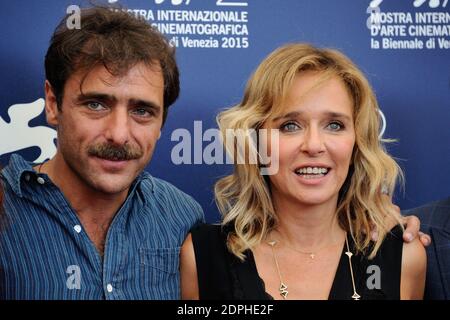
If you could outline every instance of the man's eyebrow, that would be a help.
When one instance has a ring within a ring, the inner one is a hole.
[[[129,102],[130,105],[153,109],[155,111],[160,111],[162,108],[159,104],[152,101],[145,100],[141,99],[130,99]]]
[[[113,95],[95,92],[89,92],[83,93],[77,96],[77,101],[97,100],[99,101],[113,103],[111,104],[117,103],[118,99]],[[163,108],[159,104],[152,101],[141,99],[136,99],[132,98],[128,100],[128,105],[139,106],[146,108],[153,109],[156,111],[158,111]]]
[[[77,101],[96,100],[102,101],[113,102],[113,103],[117,101],[117,99],[115,96],[102,93],[94,92],[89,92],[85,93],[81,93],[81,94],[77,96]]]

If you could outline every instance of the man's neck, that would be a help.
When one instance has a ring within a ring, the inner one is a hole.
[[[127,197],[129,189],[124,190],[119,193],[109,194],[95,189],[90,186],[77,175],[65,162],[58,153],[54,158],[45,163],[39,168],[42,173],[46,173],[55,185],[59,188],[71,205],[74,210],[80,215],[88,214],[95,215],[100,214],[103,216],[107,213],[112,216],[116,213]]]
[[[103,254],[106,237],[107,232],[116,213],[125,201],[128,194],[129,188],[117,194],[108,194],[94,189],[87,184],[75,173],[70,169],[64,161],[57,156],[42,165],[38,165],[34,169],[39,172],[47,174],[52,181],[62,192],[74,210],[90,238],[94,243],[101,255]]]

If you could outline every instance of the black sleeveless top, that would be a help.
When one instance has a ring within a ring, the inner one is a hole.
[[[273,298],[266,292],[263,280],[259,277],[252,252],[248,249],[245,253],[246,258],[243,262],[229,252],[226,246],[227,232],[218,225],[212,225],[203,224],[191,230],[198,276],[199,294],[200,300],[265,300]],[[401,226],[396,226],[387,235],[375,257],[369,261],[365,255],[355,254],[352,258],[352,265],[356,289],[362,300],[384,299],[395,300],[400,299],[400,288],[402,253],[403,243]],[[353,289],[351,275],[349,271],[349,260],[345,254],[346,248],[345,244],[343,250],[329,296],[329,300],[349,300],[353,294]],[[379,289],[373,288],[374,280],[370,277],[375,275],[376,269],[381,277]],[[352,238],[348,236],[350,250],[355,253],[355,246]]]

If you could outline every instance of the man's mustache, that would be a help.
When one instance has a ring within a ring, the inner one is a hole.
[[[108,160],[115,161],[121,161],[137,159],[142,157],[143,153],[141,149],[137,147],[130,145],[126,144],[121,146],[110,144],[96,144],[98,145],[93,145],[88,148],[88,155],[93,156]]]

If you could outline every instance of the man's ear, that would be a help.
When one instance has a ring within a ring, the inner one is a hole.
[[[57,100],[50,83],[47,79],[45,82],[45,103],[46,119],[48,124],[52,126],[57,127],[58,125],[58,112],[59,112],[57,104]]]

